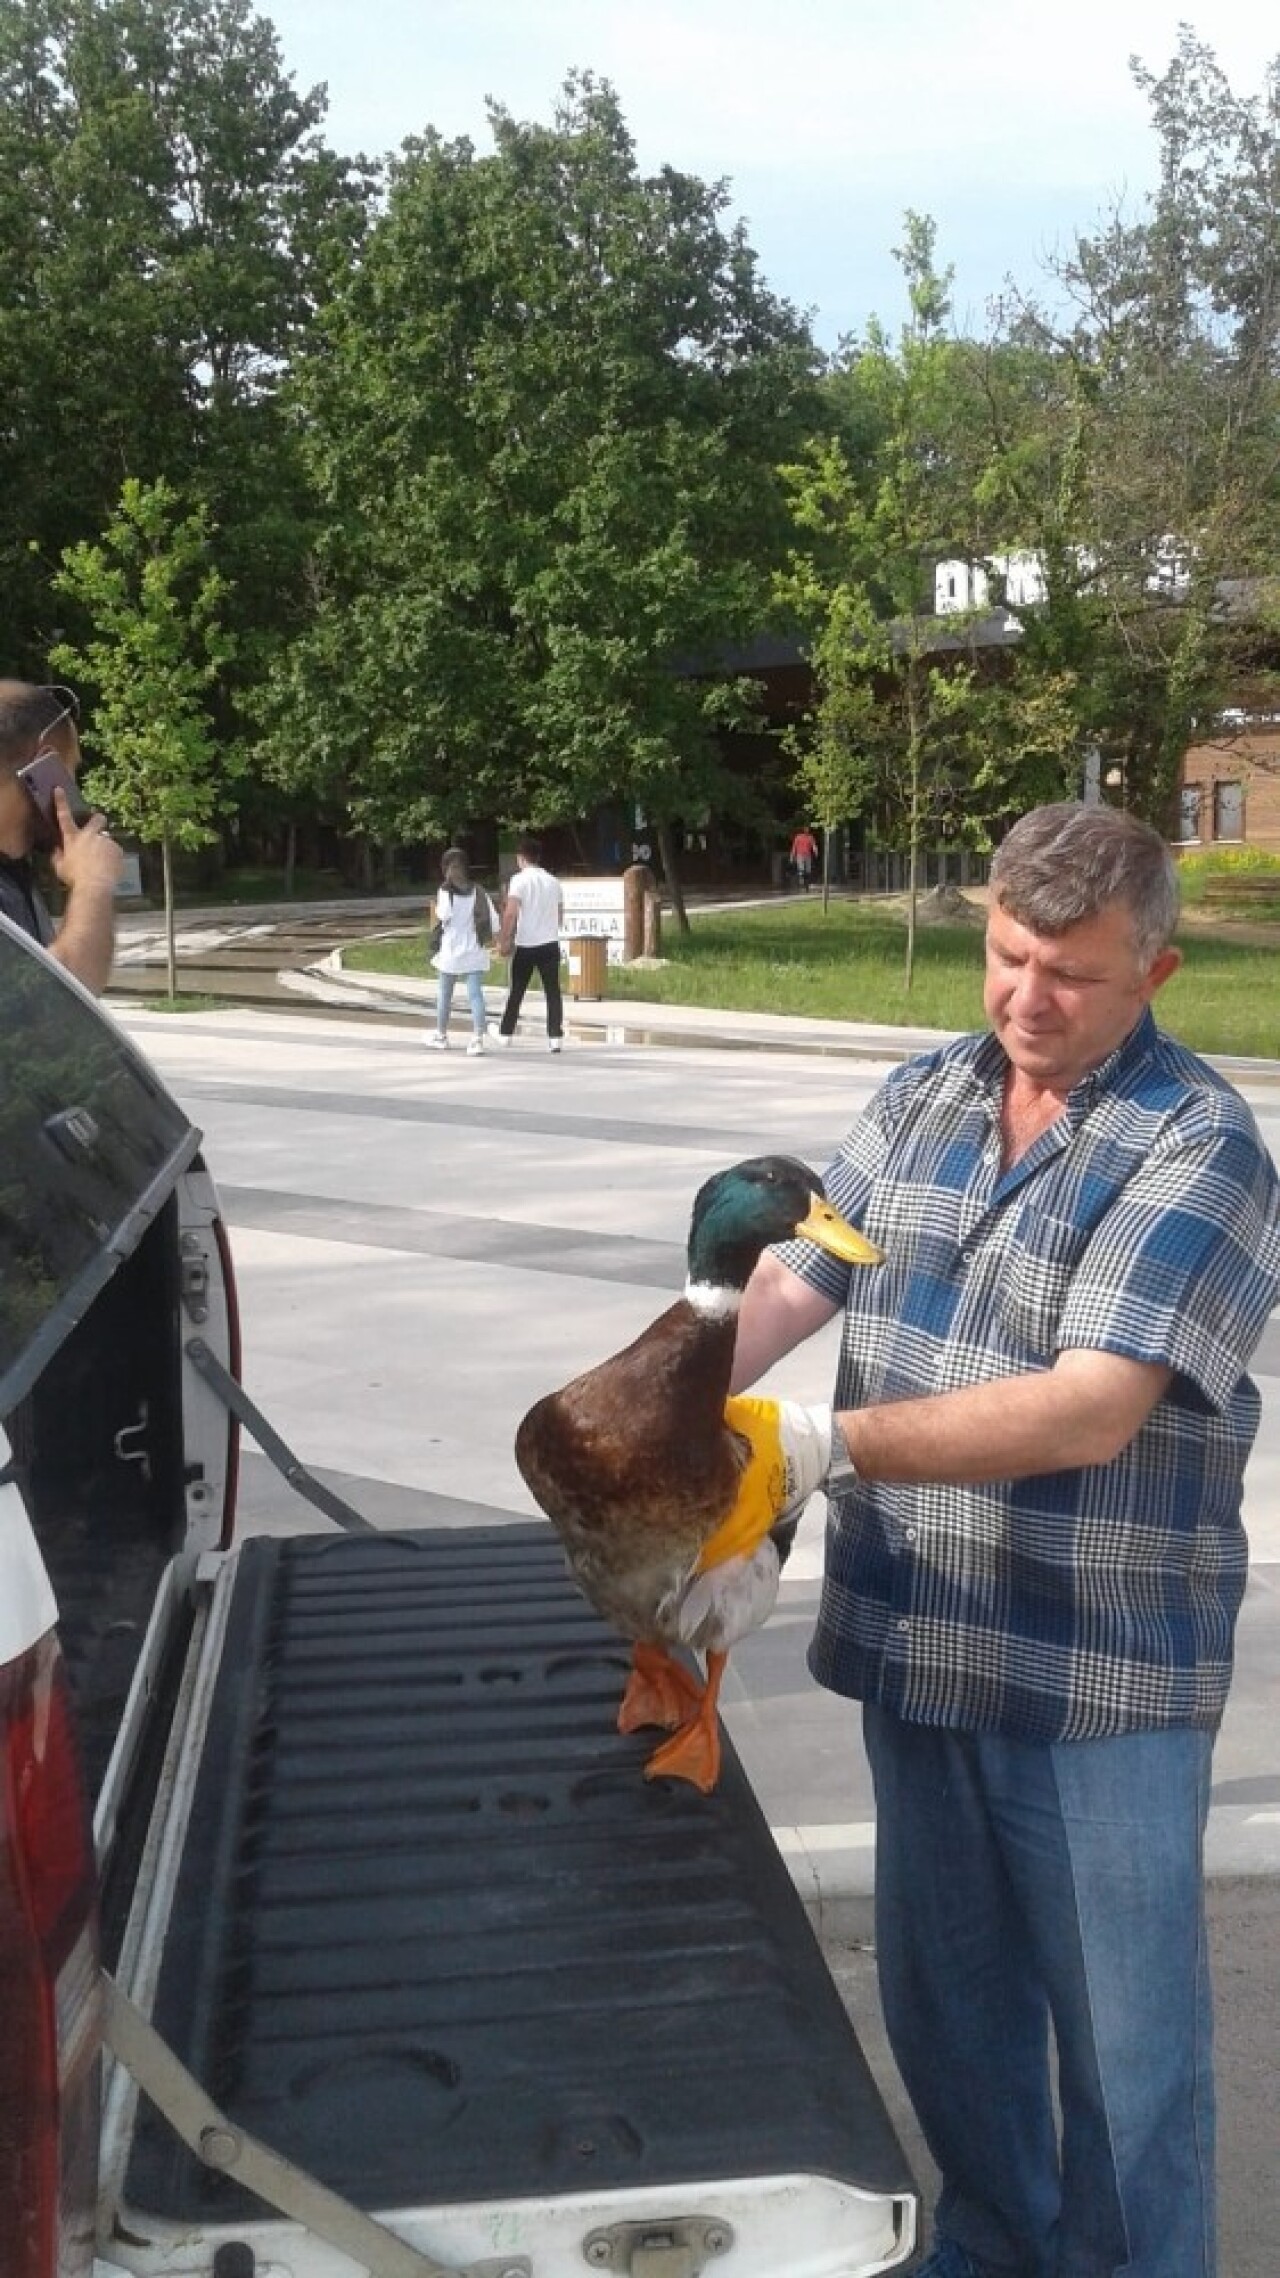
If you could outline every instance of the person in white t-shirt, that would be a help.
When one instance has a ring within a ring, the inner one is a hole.
[[[497,915],[484,888],[471,879],[465,851],[455,847],[447,850],[442,859],[442,883],[437,895],[434,914],[439,931],[439,944],[431,960],[438,975],[436,1026],[426,1039],[430,1048],[447,1049],[450,1013],[456,980],[462,977],[469,996],[473,1034],[466,1051],[473,1057],[483,1054],[486,1020],[483,979],[490,963],[490,946],[497,928]]]
[[[559,881],[541,865],[541,842],[535,837],[523,834],[516,843],[517,873],[511,878],[503,908],[498,943],[498,955],[511,958],[510,988],[499,1026],[498,1042],[505,1047],[511,1044],[524,994],[534,973],[540,974],[545,995],[548,1049],[558,1054],[563,1040],[563,1007],[560,980],[560,933],[563,923],[563,898]]]

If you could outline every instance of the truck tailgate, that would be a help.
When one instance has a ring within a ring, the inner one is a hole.
[[[364,1537],[255,1538],[243,1547],[153,2014],[160,2030],[229,2116],[369,2211],[663,2190],[725,2178],[820,2176],[895,2204],[912,2193],[906,2165],[790,1879],[730,1745],[717,1794],[641,1777],[652,1737],[621,1738],[614,1728],[627,1651],[576,1594],[549,1528],[515,1525]],[[267,2213],[237,2184],[199,2163],[143,2102],[129,2161],[124,2202],[167,2226],[247,2224]]]

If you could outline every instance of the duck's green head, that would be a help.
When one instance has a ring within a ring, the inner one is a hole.
[[[836,1212],[823,1196],[819,1179],[801,1161],[781,1155],[748,1159],[708,1179],[694,1200],[688,1246],[688,1284],[708,1290],[743,1291],[764,1248],[799,1233],[848,1263],[871,1264],[881,1262],[882,1253]]]

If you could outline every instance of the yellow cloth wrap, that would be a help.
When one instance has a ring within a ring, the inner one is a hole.
[[[779,1409],[776,1401],[750,1396],[732,1396],[725,1402],[725,1422],[750,1442],[751,1455],[743,1473],[732,1509],[703,1547],[696,1571],[703,1572],[736,1556],[750,1555],[770,1532],[788,1502],[788,1469],[782,1446]]]

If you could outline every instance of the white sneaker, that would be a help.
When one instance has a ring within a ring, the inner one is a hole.
[[[447,1050],[449,1041],[446,1035],[438,1032],[428,1033],[426,1040],[428,1048],[436,1050]]]
[[[484,1052],[484,1041],[478,1037],[473,1037],[466,1047],[467,1056],[482,1056]]]
[[[503,1049],[508,1049],[511,1047],[513,1040],[512,1036],[498,1031],[495,1040],[498,1046]]]
[[[558,1038],[550,1038],[548,1041],[548,1050],[552,1053],[559,1054],[562,1049],[562,1039]]]

